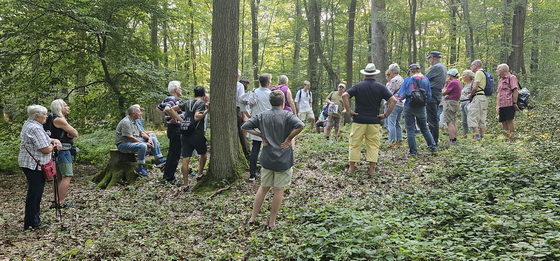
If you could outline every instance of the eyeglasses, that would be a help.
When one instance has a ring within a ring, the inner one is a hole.
[[[390,76],[390,74],[386,74],[386,76]]]

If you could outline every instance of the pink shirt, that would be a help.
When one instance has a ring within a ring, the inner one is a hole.
[[[447,96],[446,100],[452,100],[459,101],[459,100],[461,96],[462,87],[460,81],[456,79],[448,83],[448,84],[445,88],[445,89],[449,90],[448,96]]]
[[[518,80],[515,76],[510,73],[509,73],[504,77],[500,78],[498,86],[497,94],[498,96],[498,108],[510,107],[513,106],[513,93],[515,89],[518,89]]]

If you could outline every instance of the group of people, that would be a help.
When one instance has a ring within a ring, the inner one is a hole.
[[[18,157],[18,164],[26,176],[28,183],[28,187],[25,205],[24,224],[24,229],[28,230],[43,229],[49,226],[42,223],[40,216],[40,204],[42,199],[45,183],[45,179],[42,172],[42,165],[48,163],[54,159],[55,161],[58,182],[54,183],[54,191],[58,191],[57,201],[52,202],[51,208],[64,208],[74,206],[73,202],[65,200],[73,174],[72,159],[71,151],[73,146],[73,139],[79,135],[77,130],[68,123],[65,117],[69,113],[70,108],[63,99],[56,99],[51,104],[51,108],[52,116],[48,115],[48,111],[44,106],[38,105],[31,105],[27,107],[28,119],[23,125],[20,135],[21,142]],[[47,128],[43,127],[49,117],[53,117]]]
[[[432,153],[437,152],[439,137],[437,110],[440,99],[444,99],[443,119],[448,126],[449,142],[455,144],[458,133],[456,124],[457,112],[461,111],[464,137],[472,129],[477,141],[484,137],[488,99],[484,92],[487,80],[480,60],[472,61],[471,70],[464,70],[461,75],[465,85],[460,84],[458,69],[447,70],[441,62],[441,52],[433,51],[427,56],[432,66],[424,76],[418,63],[409,65],[406,78],[400,77],[400,66],[392,63],[385,72],[387,82],[386,86],[376,81],[374,76],[381,72],[370,62],[361,72],[365,79],[346,90],[346,84],[341,83],[327,96],[328,116],[326,121],[325,136],[329,140],[331,128],[335,127],[335,136],[339,135],[341,117],[345,113],[352,117],[347,173],[355,172],[364,139],[366,146],[366,159],[369,164],[369,174],[374,175],[378,159],[381,136],[380,123],[384,120],[389,133],[390,148],[402,144],[402,130],[399,119],[404,115],[410,157],[418,154],[415,137],[418,127]],[[249,180],[254,181],[258,175],[257,163],[260,153],[261,183],[256,195],[251,216],[247,224],[256,224],[256,219],[266,195],[272,186],[274,193],[268,227],[273,229],[283,196],[284,188],[291,183],[293,161],[294,138],[303,130],[306,120],[315,125],[315,116],[312,109],[313,98],[308,81],[304,82],[304,87],[297,92],[294,100],[288,84],[288,76],[280,75],[277,86],[272,86],[272,76],[266,73],[259,76],[260,87],[253,90],[254,101],[248,106],[240,100],[248,85],[238,82],[241,74],[239,70],[236,101],[240,142],[244,152],[250,161]],[[148,176],[144,167],[146,152],[150,149],[157,165],[164,166],[163,180],[176,185],[175,172],[182,155],[183,191],[189,191],[189,161],[195,150],[200,156],[197,179],[201,179],[207,158],[208,146],[205,134],[210,106],[208,94],[203,86],[194,87],[194,98],[180,104],[179,99],[182,95],[181,82],[171,81],[168,85],[169,94],[156,108],[165,116],[169,146],[167,158],[161,153],[155,133],[144,130],[140,120],[143,110],[138,103],[129,107],[127,116],[120,121],[115,132],[115,143],[119,151],[138,154],[138,165],[135,171],[140,176]],[[40,220],[40,203],[45,183],[40,166],[50,161],[54,151],[58,151],[56,157],[57,172],[61,181],[58,188],[60,195],[59,202],[53,202],[54,207],[63,207],[69,205],[65,200],[72,174],[72,158],[69,151],[78,132],[63,117],[69,113],[69,106],[61,99],[52,102],[53,124],[51,137],[46,133],[43,126],[48,116],[46,108],[37,104],[28,107],[28,119],[24,124],[20,135],[21,141],[18,162],[26,176],[29,184],[25,208],[24,229],[40,229],[45,227]],[[518,82],[506,64],[501,64],[495,69],[500,78],[497,91],[497,110],[505,137],[512,141],[514,128],[513,120],[517,107]],[[350,108],[349,98],[355,98],[355,109]],[[197,125],[191,129],[186,122]],[[252,147],[247,143],[247,138],[252,141]],[[384,100],[384,108],[379,108]]]

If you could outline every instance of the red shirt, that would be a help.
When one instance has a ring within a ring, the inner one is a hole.
[[[498,108],[509,107],[513,106],[513,93],[515,89],[518,89],[518,80],[515,76],[510,73],[507,74],[507,75],[501,78],[498,85],[498,89],[497,93],[498,97]]]

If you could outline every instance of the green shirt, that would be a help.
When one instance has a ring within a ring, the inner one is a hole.
[[[338,94],[338,92],[336,91],[332,91],[327,98],[331,101],[338,105],[338,113],[330,112],[327,114],[330,116],[337,117],[335,118],[341,117],[342,112],[344,109],[343,103],[342,100],[342,95]]]

